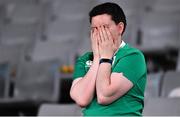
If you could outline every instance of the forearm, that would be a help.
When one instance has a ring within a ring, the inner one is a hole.
[[[123,74],[124,73],[111,73],[111,65],[106,63],[99,65],[98,73],[96,81],[97,100],[99,104],[106,105],[111,103],[123,95],[129,90],[133,87],[133,83],[126,78]]]
[[[93,63],[86,75],[73,86],[71,88],[70,94],[72,98],[76,101],[76,103],[82,106],[84,106],[88,105],[91,101],[94,95],[95,89],[95,84],[98,70],[99,64],[99,60],[98,58],[94,58]]]
[[[97,96],[107,96],[107,97],[112,95],[113,94],[109,91],[111,84],[111,78],[110,80],[111,72],[111,64],[105,63],[101,63],[99,67],[96,81],[96,86]]]

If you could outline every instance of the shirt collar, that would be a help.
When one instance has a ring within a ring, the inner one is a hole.
[[[115,53],[113,54],[116,55],[116,53],[117,53],[120,48],[122,48],[127,44],[122,40],[120,45],[119,48],[119,49],[117,49]]]

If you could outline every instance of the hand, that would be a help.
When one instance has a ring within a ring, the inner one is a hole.
[[[97,35],[98,37],[98,32],[96,28],[95,27],[92,31],[91,29],[91,45],[93,53],[94,58],[98,59],[98,61],[100,57],[99,52],[98,44],[98,40]]]
[[[99,39],[98,37],[99,49],[99,53],[101,58],[105,58],[112,59],[113,55],[114,54],[116,50],[115,45],[115,38],[114,40],[108,28],[103,26],[102,26],[98,28],[98,35]]]
[[[109,38],[111,38],[113,40],[113,46],[112,46],[115,53],[119,49],[120,42],[122,40],[120,36],[119,38],[115,38],[112,35],[110,31],[109,28],[105,28],[105,30],[106,31]],[[119,39],[120,38],[120,39]]]

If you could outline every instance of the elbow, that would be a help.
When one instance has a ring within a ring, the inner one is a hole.
[[[89,103],[85,100],[76,100],[76,104],[83,108],[87,106]]]
[[[111,103],[111,96],[113,95],[106,91],[108,90],[105,90],[105,91],[101,91],[100,93],[100,90],[98,94],[97,92],[97,100],[98,104],[102,105],[106,105]]]
[[[106,99],[108,98],[102,95],[98,95],[100,96],[97,96],[97,100],[98,104],[102,105],[106,105],[109,104],[108,100]]]
[[[86,101],[86,99],[81,97],[81,98],[76,95],[73,95],[72,91],[71,93],[70,91],[70,96],[76,103],[78,105],[83,108],[84,107],[86,107],[89,103],[87,99]]]

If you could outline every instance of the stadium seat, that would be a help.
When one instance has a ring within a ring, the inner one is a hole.
[[[75,104],[42,104],[39,109],[38,114],[38,116],[81,116],[81,108],[79,107]]]
[[[145,98],[158,97],[160,92],[160,86],[161,84],[160,83],[163,73],[161,72],[157,73],[152,73],[147,75],[147,84],[145,92]]]
[[[144,116],[180,116],[180,98],[150,98],[147,100],[147,104],[146,102],[143,113]]]
[[[170,71],[166,73],[165,73],[164,77],[162,81],[161,96],[162,97],[168,97],[168,96],[173,89],[180,87],[180,72],[176,71]]]

